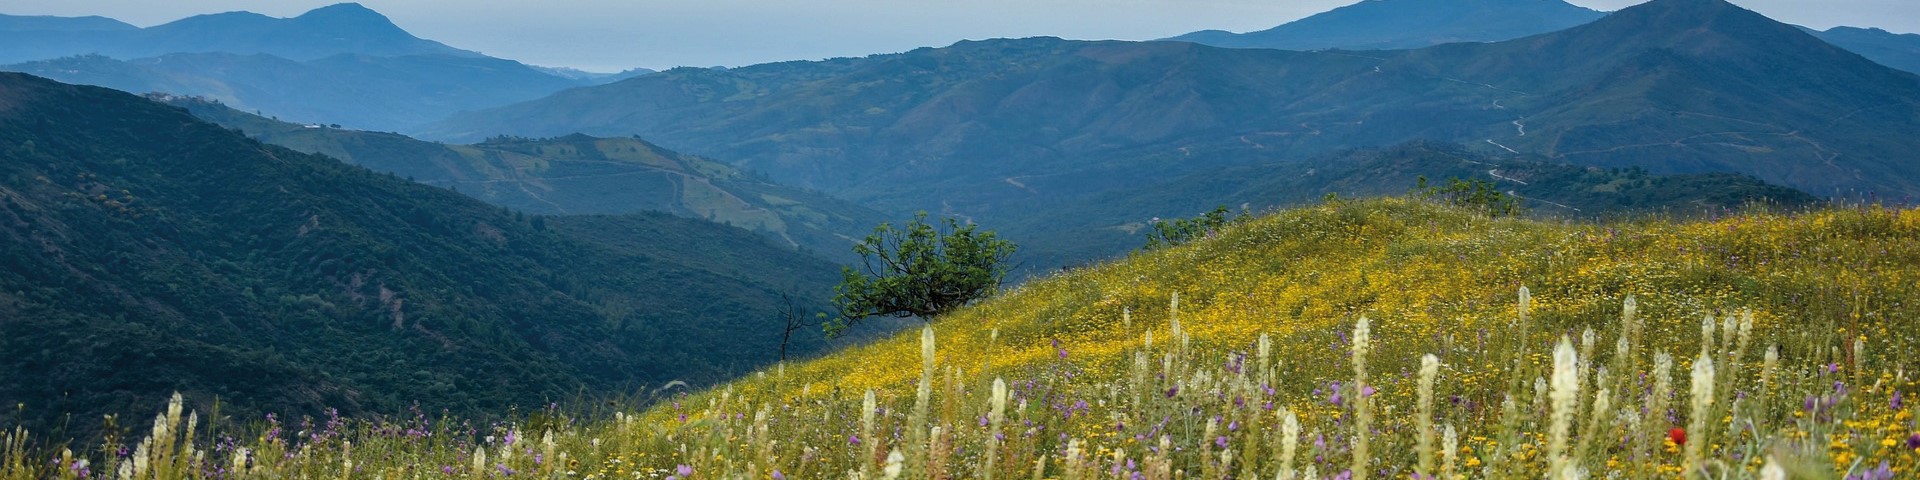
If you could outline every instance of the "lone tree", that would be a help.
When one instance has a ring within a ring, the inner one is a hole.
[[[824,328],[830,336],[839,334],[865,318],[881,316],[932,318],[984,297],[997,289],[1008,270],[1004,263],[1018,247],[1011,242],[1000,239],[993,231],[978,231],[976,225],[964,225],[952,218],[941,219],[938,225],[927,223],[927,213],[921,212],[903,229],[884,222],[852,249],[863,257],[862,270],[843,266],[843,279],[833,300],[839,315],[824,324]]]

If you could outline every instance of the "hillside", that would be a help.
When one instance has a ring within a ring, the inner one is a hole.
[[[67,85],[19,74],[0,74],[0,296],[0,392],[35,427],[62,425],[59,418],[98,419],[101,414],[143,411],[176,390],[234,416],[278,412],[291,420],[333,407],[346,414],[399,414],[411,405],[483,419],[565,398],[637,394],[675,380],[699,384],[727,378],[776,359],[785,296],[803,311],[820,308],[838,269],[739,229],[659,214],[558,219],[519,213],[324,157],[261,144],[174,108],[106,89]],[[807,330],[797,340],[801,355],[826,346],[818,332]],[[93,431],[98,422],[74,420],[72,433]]]
[[[1230,48],[1267,48],[1291,50],[1388,50],[1418,48],[1448,43],[1505,41],[1574,27],[1600,19],[1604,13],[1556,0],[1367,0],[1261,31],[1241,33],[1212,30],[1191,33],[1167,39]]]
[[[142,29],[101,17],[68,18],[52,17],[0,17],[0,63],[14,63],[90,54],[99,54],[119,59],[147,58],[176,53],[228,53],[244,55],[265,54],[296,60],[312,60],[344,54],[379,56],[441,55],[478,57],[482,55],[413,36],[391,22],[387,17],[356,3],[344,3],[316,9],[294,18],[275,18],[249,12],[231,12],[196,16]]]
[[[502,133],[539,136],[581,132],[601,136],[638,135],[695,154],[727,159],[783,182],[873,204],[977,215],[1087,194],[1145,188],[1158,180],[1226,166],[1305,160],[1327,152],[1428,140],[1470,145],[1482,153],[1520,153],[1583,166],[1645,169],[1656,174],[1736,172],[1822,195],[1855,190],[1898,196],[1920,192],[1920,171],[1906,158],[1920,140],[1900,133],[1920,128],[1920,77],[1889,69],[1788,26],[1718,0],[1655,0],[1573,29],[1506,42],[1451,44],[1416,50],[1355,53],[1216,48],[1176,42],[1076,42],[1045,38],[985,41],[856,59],[774,64],[723,70],[681,69],[452,118],[423,132],[430,139],[476,139]]]
[[[1811,33],[1823,40],[1861,55],[1884,65],[1912,73],[1920,74],[1920,34],[1898,34],[1875,28],[1836,27],[1825,31],[1816,31]]]
[[[249,477],[331,478],[347,471],[400,475],[436,467],[447,478],[487,476],[864,478],[1405,478],[1680,477],[1697,470],[1709,478],[1899,478],[1920,460],[1920,427],[1914,424],[1920,385],[1905,368],[1920,342],[1907,322],[1920,311],[1902,299],[1919,293],[1920,211],[1862,207],[1792,215],[1743,214],[1695,224],[1654,221],[1592,225],[1500,219],[1403,199],[1332,203],[1280,212],[1194,243],[1038,281],[935,321],[927,331],[776,368],[639,412],[618,405],[552,409],[480,430],[449,421],[342,421],[318,438],[254,437],[263,427],[240,427],[237,447],[193,457],[205,440],[174,443],[183,411],[159,417],[139,472],[228,465],[237,457]],[[79,453],[109,471],[128,461]],[[30,447],[0,446],[0,454],[28,455]]]
[[[1042,267],[1084,265],[1142,247],[1151,219],[1188,218],[1220,206],[1256,213],[1317,203],[1330,194],[1349,199],[1407,195],[1423,176],[1436,186],[1454,178],[1492,182],[1500,191],[1519,197],[1526,215],[1536,218],[1593,220],[1662,215],[1672,218],[1692,218],[1740,210],[1753,203],[1791,212],[1820,204],[1821,200],[1802,192],[1734,173],[1658,175],[1632,169],[1607,169],[1556,164],[1539,157],[1508,157],[1477,153],[1458,145],[1418,142],[1386,148],[1342,151],[1307,160],[1229,167],[1186,175],[1150,187],[1097,194],[1035,211],[984,216],[977,220],[998,227],[1010,238],[1022,243],[1026,263]]]
[[[443,118],[460,111],[503,105],[537,98],[569,88],[594,84],[596,80],[563,78],[514,61],[483,57],[439,55],[389,56],[346,54],[302,61],[263,54],[205,53],[182,53],[121,61],[96,54],[0,66],[0,71],[22,72],[70,83],[101,86],[138,94],[156,92],[213,98],[242,109],[297,121],[345,125],[363,129],[395,131]]]
[[[420,141],[402,135],[281,122],[238,111],[217,102],[192,97],[149,96],[159,101],[184,108],[203,120],[236,129],[257,140],[303,152],[321,154],[370,169],[461,192],[496,205],[534,214],[597,215],[657,211],[741,227],[831,258],[850,257],[851,238],[861,238],[887,217],[867,208],[817,193],[778,185],[736,167],[694,156],[684,155],[636,138],[595,138],[578,135],[548,139],[498,138],[472,145],[451,145]]]

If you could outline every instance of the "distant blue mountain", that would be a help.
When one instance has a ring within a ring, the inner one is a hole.
[[[109,18],[97,16],[78,17],[32,16],[17,16],[0,14],[0,31],[57,32],[103,32],[139,30],[135,26]]]
[[[102,17],[79,18],[0,16],[0,71],[22,72],[71,83],[101,86],[134,93],[165,93],[212,98],[248,111],[305,122],[344,125],[367,130],[396,131],[458,113],[535,99],[569,88],[602,84],[651,73],[643,68],[612,74],[531,66],[452,47],[413,36],[376,12],[354,3],[342,3],[283,19],[243,11],[202,15],[144,29]]]
[[[1898,34],[1875,28],[1837,27],[1824,31],[1807,30],[1823,40],[1861,55],[1884,65],[1909,72],[1920,73],[1920,34]]]
[[[202,53],[267,54],[295,60],[309,60],[344,54],[387,56],[416,55],[443,55],[478,57],[483,55],[412,36],[381,14],[354,3],[344,3],[314,10],[293,18],[276,18],[248,12],[234,12],[196,16],[144,29],[101,17],[72,18],[0,16],[0,63],[14,63],[89,54],[97,54],[120,59],[144,58],[174,53]]]
[[[568,88],[597,84],[597,80],[565,78],[515,61],[494,58],[445,55],[380,56],[357,54],[343,54],[301,62],[267,54],[178,53],[123,61],[95,54],[0,66],[0,71],[17,71],[71,83],[101,86],[134,93],[160,92],[213,98],[242,109],[301,122],[345,125],[368,130],[397,131],[465,111],[536,99]]]
[[[1447,43],[1504,41],[1562,30],[1597,20],[1606,14],[1557,0],[1366,0],[1266,30],[1241,34],[1212,29],[1165,39],[1229,48],[1263,48],[1289,50],[1390,50],[1418,48]],[[1898,34],[1875,28],[1842,27],[1822,31],[1801,27],[1807,33],[1889,67],[1920,74],[1920,34]]]
[[[1367,0],[1266,30],[1239,34],[1217,30],[1196,32],[1168,39],[1229,48],[1267,48],[1291,50],[1343,49],[1348,50],[1380,50],[1417,48],[1447,43],[1502,41],[1560,30],[1592,22],[1606,14],[1557,0]]]

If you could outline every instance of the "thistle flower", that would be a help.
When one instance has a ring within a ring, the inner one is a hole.
[[[1433,387],[1440,365],[1439,359],[1435,355],[1427,354],[1422,359],[1418,383],[1418,394],[1417,407],[1418,411],[1417,426],[1419,461],[1418,474],[1425,476],[1431,476],[1434,467],[1433,436]]]
[[[1355,415],[1352,456],[1352,470],[1355,480],[1365,480],[1369,472],[1368,464],[1370,460],[1368,440],[1372,434],[1370,427],[1372,416],[1369,406],[1371,401],[1364,396],[1355,399]],[[1364,314],[1358,321],[1353,332],[1353,362],[1355,377],[1355,392],[1364,392],[1367,388],[1366,358],[1370,347],[1370,321]]]
[[[1787,480],[1787,474],[1785,470],[1774,457],[1768,456],[1759,475],[1760,480]]]
[[[990,480],[994,477],[997,452],[1000,443],[998,437],[1001,425],[1004,421],[1007,398],[1007,387],[1005,381],[1000,378],[996,378],[990,387],[989,438],[985,463],[985,469],[984,478]]]
[[[1704,468],[1704,445],[1709,443],[1706,439],[1709,417],[1713,416],[1715,371],[1713,360],[1710,356],[1703,354],[1695,363],[1692,370],[1691,381],[1692,404],[1689,429],[1703,437],[1686,445],[1685,470],[1689,476],[1697,474]]]
[[[1579,405],[1579,359],[1570,340],[1563,336],[1553,355],[1553,373],[1550,397],[1552,409],[1549,438],[1548,456],[1550,463],[1549,476],[1562,476],[1570,466],[1572,460],[1566,455],[1573,420]]]
[[[1703,319],[1701,326],[1701,333],[1700,348],[1701,356],[1708,357],[1713,348],[1713,342],[1714,338],[1715,324],[1713,316],[1710,314]]]
[[[1294,476],[1293,466],[1297,451],[1297,445],[1300,434],[1300,426],[1297,415],[1289,409],[1281,409],[1280,414],[1282,422],[1281,427],[1281,451],[1279,480],[1293,480]]]
[[[885,465],[882,471],[884,480],[892,480],[898,478],[904,468],[905,457],[898,449],[894,449],[887,455]]]
[[[481,446],[476,446],[471,458],[471,474],[476,477],[484,477],[488,475],[487,468],[486,449]]]

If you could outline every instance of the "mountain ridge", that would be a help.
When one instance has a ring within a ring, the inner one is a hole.
[[[1473,145],[1490,152],[1540,153],[1558,162],[1605,167],[1644,167],[1656,173],[1740,172],[1822,194],[1849,188],[1920,194],[1920,174],[1897,160],[1913,141],[1871,133],[1913,124],[1920,81],[1751,12],[1718,0],[1655,0],[1566,31],[1496,43],[1457,43],[1412,50],[1370,52],[1225,49],[1175,42],[1077,42],[1046,38],[955,43],[952,47],[820,62],[793,62],[720,70],[682,69],[455,117],[415,133],[451,141],[501,133],[540,136],[579,132],[605,136],[637,134],[704,156],[733,159],[784,182],[874,202],[970,214],[1066,195],[1145,185],[1136,179],[1173,176],[1222,165],[1304,158],[1330,150],[1384,146],[1422,139]]]
[[[142,411],[176,391],[219,401],[235,415],[320,415],[329,407],[343,412],[403,412],[417,400],[421,409],[487,416],[571,396],[620,395],[673,382],[708,383],[774,360],[782,336],[771,326],[784,308],[821,309],[838,268],[737,228],[661,214],[556,218],[530,216],[323,157],[258,143],[177,109],[104,88],[68,85],[21,74],[0,72],[0,242],[0,350],[0,395],[19,403],[28,426],[48,432],[65,414],[88,418]],[[794,350],[804,355],[827,346],[818,331],[798,333]]]
[[[1268,29],[1243,33],[1209,30],[1163,39],[1167,41],[1184,41],[1231,48],[1269,48],[1293,50],[1339,49],[1344,50],[1387,50],[1424,47],[1446,43],[1500,41],[1568,28],[1601,18],[1604,13],[1556,0],[1371,0],[1348,5]]]
[[[433,186],[453,189],[487,202],[527,213],[550,215],[612,215],[656,211],[738,226],[834,260],[852,261],[849,238],[860,237],[887,218],[880,212],[813,192],[782,186],[724,163],[676,152],[638,138],[597,138],[577,134],[548,139],[496,138],[470,145],[452,145],[421,141],[403,135],[282,122],[239,111],[209,99],[151,94],[151,99],[182,108],[207,121],[238,130],[255,139],[302,152],[319,154]]]
[[[100,30],[85,32],[53,32],[0,29],[0,63],[15,63],[89,54],[100,54],[123,60],[179,53],[201,53],[268,54],[295,60],[312,60],[342,54],[363,54],[385,56],[418,55],[443,55],[479,57],[483,55],[414,36],[394,24],[386,16],[355,3],[342,3],[315,9],[292,18],[279,18],[243,11],[198,15],[146,28]]]

